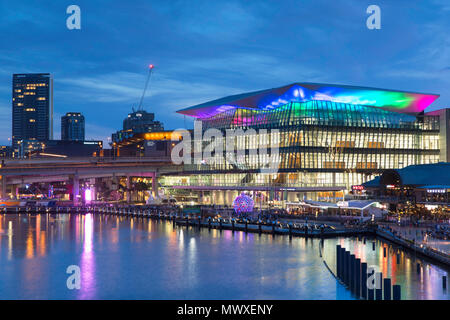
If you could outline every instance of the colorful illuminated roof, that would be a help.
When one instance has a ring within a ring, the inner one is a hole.
[[[273,109],[290,102],[302,102],[314,100],[320,100],[376,107],[390,111],[413,114],[422,112],[433,102],[440,96],[436,94],[428,94],[363,87],[340,85],[309,83],[294,83],[282,87],[252,92],[229,96],[197,105],[177,111],[179,113],[199,118],[207,118],[228,110],[237,108],[267,110]]]

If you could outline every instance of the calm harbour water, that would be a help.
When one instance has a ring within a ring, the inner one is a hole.
[[[395,258],[396,248],[377,240],[376,250],[372,251],[372,240],[367,240],[366,245],[354,238],[324,240],[323,258],[319,254],[320,240],[281,236],[261,235],[249,233],[177,227],[170,222],[90,214],[82,215],[71,214],[51,215],[1,215],[0,216],[0,299],[353,299],[350,293],[336,281],[323,263],[324,258],[334,272],[335,246],[339,243],[370,264],[379,266],[384,275],[391,277],[394,283],[402,284],[402,299],[448,299],[450,294],[442,289],[442,276],[448,272],[439,267],[417,259],[411,254],[401,251],[401,263],[397,264]],[[69,290],[66,285],[67,276],[66,270],[69,265],[78,265],[81,270],[81,290]],[[416,265],[419,260],[425,267],[419,276],[416,271]],[[388,257],[384,258],[381,246],[388,246]]]

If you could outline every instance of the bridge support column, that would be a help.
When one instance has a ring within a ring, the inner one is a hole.
[[[227,191],[227,197],[226,202],[225,204],[229,206],[233,206],[232,205],[234,199],[234,195],[235,191],[231,190]]]
[[[97,184],[97,178],[95,178],[91,179],[92,188],[91,186],[92,194],[92,200],[96,201],[97,199],[97,192],[96,188]]]
[[[75,174],[73,177],[73,189],[72,187],[73,205],[76,206],[77,206],[79,202],[79,178],[78,174]]]
[[[132,177],[128,176],[126,178],[126,184],[127,190],[126,199],[127,203],[130,203],[131,201],[131,178]]]
[[[152,192],[155,199],[158,197],[159,197],[158,192],[158,182],[156,172],[153,172],[151,176],[152,180]]]
[[[6,176],[2,176],[1,181],[1,198],[5,198],[6,200],[7,194],[7,190],[6,192],[7,187],[5,186],[7,186],[6,181]]]

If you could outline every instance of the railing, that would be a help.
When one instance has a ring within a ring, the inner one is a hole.
[[[103,157],[95,157],[91,156],[89,157],[69,157],[65,158],[51,157],[29,158],[0,158],[0,160],[4,160],[6,162],[4,163],[24,162],[24,163],[29,162],[41,162],[48,161],[59,162],[82,161],[90,161],[94,162],[109,161],[113,161],[117,162],[124,161],[134,161],[138,160],[147,161],[159,161],[164,160],[171,161],[171,156],[158,156],[153,157],[137,156]]]
[[[346,189],[346,187],[333,184],[334,183],[251,183],[229,182],[202,182],[190,181],[188,186],[211,187],[254,187],[277,188],[282,188],[286,189],[293,188],[312,188],[323,187],[334,188],[342,190]],[[171,184],[167,184],[167,186],[186,186],[186,184],[180,183],[175,183]],[[288,189],[283,191],[289,191]]]
[[[392,238],[389,240],[393,240],[399,242],[403,245],[417,252],[419,252],[425,255],[430,256],[443,262],[450,266],[450,254],[428,245],[424,242],[420,243],[407,238],[403,237],[399,234],[393,232],[389,229],[379,226],[377,232],[387,238]]]

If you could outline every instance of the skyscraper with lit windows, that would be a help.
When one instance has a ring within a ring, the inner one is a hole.
[[[41,73],[39,74],[14,74],[12,86],[12,145],[15,152],[18,152],[18,145],[21,140],[29,140],[46,141],[53,138],[53,79],[49,73]]]

